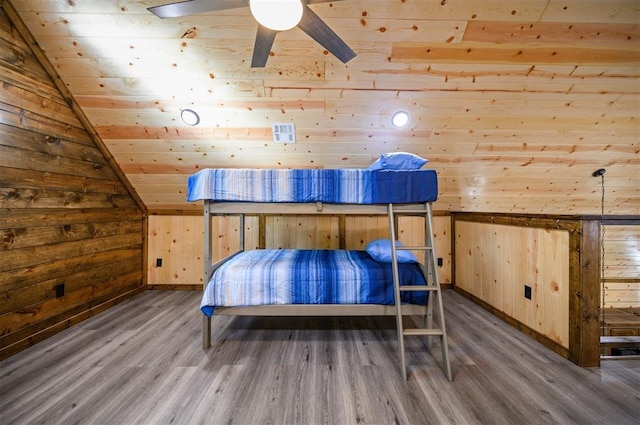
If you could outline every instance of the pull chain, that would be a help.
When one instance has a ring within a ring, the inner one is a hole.
[[[601,175],[601,213],[600,224],[601,234],[600,238],[601,254],[601,262],[600,266],[601,270],[601,282],[602,294],[601,307],[602,305],[603,336],[605,332],[604,319],[605,297],[605,248],[604,246],[605,238],[604,213],[605,192],[604,179],[604,172]]]
[[[600,260],[601,294],[600,312],[601,320],[601,335],[605,336],[606,332],[605,325],[605,317],[604,313],[605,301],[605,294],[606,290],[605,285],[605,267],[604,263],[605,259],[605,251],[604,244],[605,236],[604,215],[605,191],[604,179],[605,169],[601,168],[592,173],[592,177],[601,177],[601,200],[600,223],[600,244],[601,256]]]

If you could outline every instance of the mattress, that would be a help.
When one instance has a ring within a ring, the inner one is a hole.
[[[366,251],[344,250],[315,250],[281,249],[279,250],[254,250],[242,252],[226,262],[215,271],[203,294],[200,307],[203,313],[210,317],[217,306],[247,306],[281,304],[372,304],[393,305],[395,298],[393,286],[392,263],[375,261]],[[399,278],[402,285],[426,285],[425,280],[418,263],[400,263],[399,268]],[[429,292],[403,292],[402,301],[408,303],[426,305]]]
[[[232,201],[249,202],[266,202],[270,203],[287,202],[295,203],[318,202],[341,204],[373,204],[434,202],[437,198],[438,190],[437,173],[430,169],[408,170],[331,169],[204,169],[188,177],[188,192],[187,201],[207,200],[222,202]]]

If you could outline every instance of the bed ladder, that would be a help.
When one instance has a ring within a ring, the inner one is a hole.
[[[388,203],[389,230],[391,242],[396,240],[397,216],[423,216],[425,221],[424,236],[424,246],[395,246],[395,243],[391,243],[392,251],[392,261],[398,340],[401,363],[401,372],[406,383],[407,380],[407,369],[404,336],[424,336],[426,347],[430,348],[430,339],[434,336],[439,336],[442,354],[443,369],[448,380],[452,382],[452,375],[448,352],[448,345],[441,291],[436,268],[436,255],[434,245],[432,203],[425,203],[422,208],[397,206]],[[397,250],[419,250],[424,252],[422,268],[427,281],[427,285],[404,285],[399,280],[397,256]],[[412,291],[426,291],[430,293],[425,314],[423,327],[415,328],[404,328],[402,310],[401,293]]]

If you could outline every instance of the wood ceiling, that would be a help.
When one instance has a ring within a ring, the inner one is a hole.
[[[639,214],[640,204],[640,3],[636,0],[348,0],[310,5],[359,55],[344,65],[297,28],[278,34],[265,69],[249,68],[257,25],[247,8],[160,20],[145,9],[169,0],[10,0],[12,4],[149,210],[195,210],[202,206],[185,202],[186,176],[206,167],[367,167],[380,153],[401,150],[428,157],[440,176],[440,196],[436,210],[578,214],[598,214],[601,207],[601,180],[590,175],[598,168],[606,168],[606,214]],[[277,122],[295,122],[297,143],[273,143],[270,126]],[[407,110],[412,117],[406,129],[394,129],[388,120],[396,110]],[[203,121],[196,127],[187,126],[178,118],[183,107],[197,110]]]

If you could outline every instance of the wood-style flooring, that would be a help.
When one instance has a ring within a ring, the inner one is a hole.
[[[548,350],[458,294],[445,289],[444,295],[454,382],[447,381],[440,366],[440,348],[432,346],[433,356],[423,350],[420,339],[407,339],[410,376],[406,385],[399,371],[394,318],[292,318],[214,317],[212,347],[205,352],[201,347],[201,315],[198,310],[200,292],[178,291],[148,291],[0,363],[0,424],[22,424],[448,424],[640,424],[640,360],[608,360],[599,368],[582,369]]]

